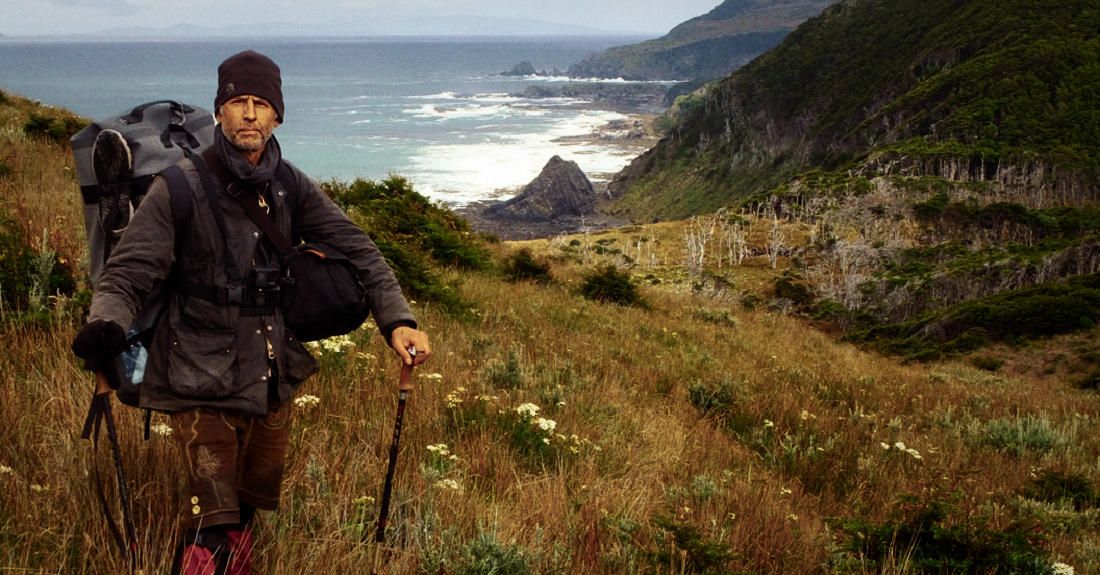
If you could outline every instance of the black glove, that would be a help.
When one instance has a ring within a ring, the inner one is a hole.
[[[116,323],[108,320],[95,320],[87,324],[78,332],[71,345],[73,352],[79,357],[85,360],[83,368],[94,371],[102,366],[109,366],[116,356],[126,348],[126,337],[123,328]]]

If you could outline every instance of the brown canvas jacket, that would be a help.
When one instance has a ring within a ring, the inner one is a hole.
[[[260,416],[268,411],[269,348],[269,341],[278,373],[277,397],[281,403],[291,399],[299,385],[317,370],[316,360],[283,324],[281,312],[265,316],[241,316],[239,306],[217,304],[181,293],[169,278],[171,274],[197,284],[227,286],[226,249],[195,167],[186,159],[180,163],[191,189],[191,215],[177,236],[167,184],[163,178],[156,178],[106,265],[92,301],[89,320],[110,320],[122,326],[130,325],[145,296],[157,284],[165,281],[170,291],[168,307],[154,332],[141,393],[141,407],[168,412],[204,406]],[[291,238],[291,217],[302,240],[327,243],[346,255],[358,268],[368,290],[372,315],[386,337],[397,325],[417,325],[390,268],[370,238],[301,172],[290,166],[299,188],[297,206],[287,206],[288,194],[276,177],[272,180],[273,216],[284,237]],[[249,270],[262,234],[237,202],[222,191],[217,205],[224,215],[230,254],[243,274]]]

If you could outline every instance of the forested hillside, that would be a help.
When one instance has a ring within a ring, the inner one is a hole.
[[[779,43],[788,33],[808,18],[815,16],[835,0],[726,0],[708,13],[679,24],[663,37],[636,44],[617,47],[590,56],[569,68],[569,75],[575,77],[625,78],[639,80],[673,80],[688,81],[716,79],[723,77]]]

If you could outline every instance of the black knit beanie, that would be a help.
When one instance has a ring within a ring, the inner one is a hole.
[[[279,66],[268,57],[255,51],[247,50],[227,58],[218,68],[218,89],[214,103],[216,111],[227,101],[239,95],[252,95],[262,98],[271,104],[276,111],[278,120],[281,124],[283,120],[284,105],[281,87],[281,78]]]

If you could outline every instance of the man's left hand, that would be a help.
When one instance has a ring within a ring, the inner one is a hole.
[[[406,326],[398,326],[391,334],[390,345],[401,358],[405,365],[419,365],[424,363],[431,354],[431,348],[428,336],[425,332]],[[408,353],[410,346],[416,350],[415,357]]]

